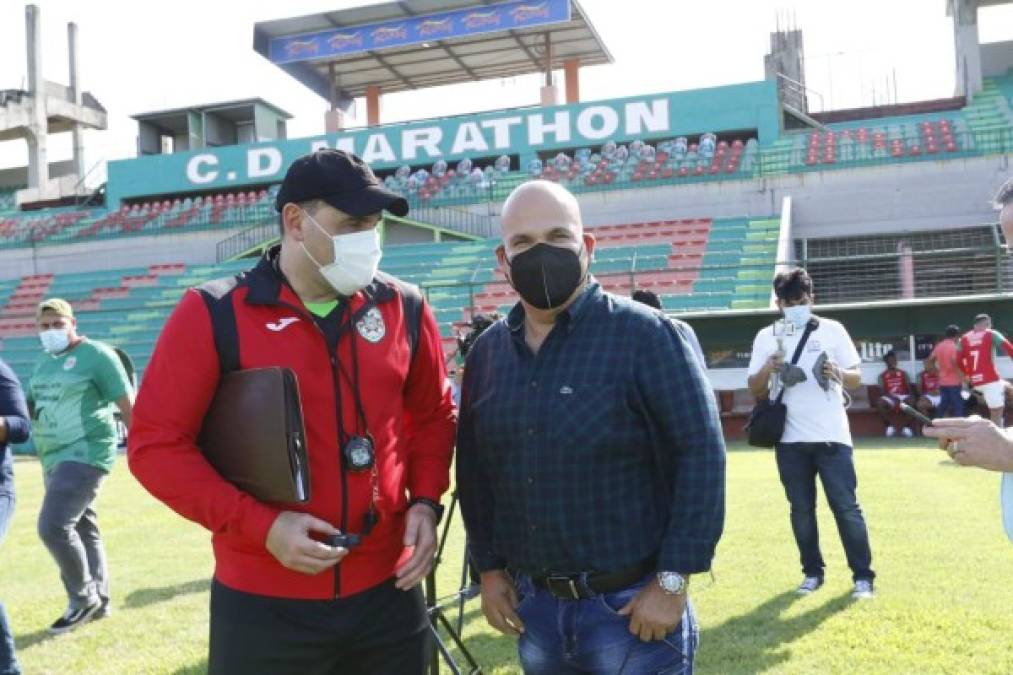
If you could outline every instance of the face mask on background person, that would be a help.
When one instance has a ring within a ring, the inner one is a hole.
[[[52,355],[56,355],[66,350],[69,346],[69,337],[65,329],[55,328],[38,333],[40,340],[45,351]]]
[[[305,216],[319,229],[332,240],[334,259],[332,263],[322,265],[311,254],[301,241],[301,245],[308,258],[317,265],[321,274],[340,295],[348,297],[371,283],[378,269],[379,262],[382,256],[377,228],[349,234],[331,235],[308,213],[304,211]]]
[[[571,249],[540,243],[516,255],[507,261],[510,271],[510,282],[513,287],[528,304],[540,309],[551,309],[562,305],[574,292],[585,278],[579,254]]]
[[[782,308],[785,320],[792,324],[796,329],[803,329],[811,317],[811,306],[808,304],[801,304]]]

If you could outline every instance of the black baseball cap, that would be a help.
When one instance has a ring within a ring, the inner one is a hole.
[[[280,212],[286,203],[319,199],[352,216],[361,217],[386,210],[397,216],[406,216],[409,209],[407,200],[400,195],[385,188],[366,163],[356,155],[337,149],[322,149],[296,159],[289,168],[276,198],[275,207]]]

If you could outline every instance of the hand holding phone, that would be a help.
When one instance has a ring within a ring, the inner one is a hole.
[[[922,423],[923,425],[930,426],[932,425],[932,419],[923,414],[919,411],[911,406],[901,401],[900,406],[901,411]]]
[[[361,543],[361,539],[360,535],[351,533],[342,533],[331,535],[324,537],[324,543],[332,547],[343,548],[349,550],[357,546]]]

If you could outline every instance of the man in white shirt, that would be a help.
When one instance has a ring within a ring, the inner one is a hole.
[[[853,598],[872,598],[875,574],[871,568],[871,552],[866,524],[856,496],[857,480],[853,460],[852,440],[844,404],[843,388],[854,389],[860,386],[860,358],[846,329],[836,321],[812,316],[813,292],[811,279],[805,270],[798,268],[776,275],[773,284],[778,306],[785,317],[758,332],[754,340],[749,370],[749,389],[758,400],[769,396],[772,375],[790,361],[810,321],[817,322],[803,348],[789,382],[783,398],[787,411],[784,433],[776,448],[778,471],[790,505],[792,527],[799,550],[805,578],[797,591],[806,595],[823,586],[825,564],[820,551],[816,513],[816,475],[820,479],[836,521],[854,581]],[[780,375],[774,391],[781,391]]]

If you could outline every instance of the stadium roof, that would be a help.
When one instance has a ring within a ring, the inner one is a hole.
[[[355,97],[364,96],[368,85],[376,85],[385,93],[546,71],[545,43],[550,42],[554,67],[569,59],[579,59],[582,66],[612,63],[613,59],[577,0],[404,0],[351,9],[257,23],[254,29],[254,49],[325,99],[331,100],[331,71],[336,85],[336,104],[345,109]]]

